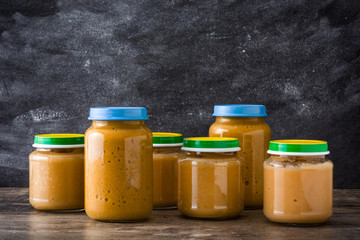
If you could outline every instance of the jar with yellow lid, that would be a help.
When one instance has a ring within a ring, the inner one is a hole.
[[[272,155],[264,164],[264,206],[263,210],[265,215],[270,221],[282,223],[297,224],[318,224],[326,222],[332,216],[333,200],[333,163],[325,157],[329,153],[327,142],[314,140],[276,140],[270,142],[268,153]]]
[[[237,105],[216,105],[214,108],[214,112],[213,116],[216,116],[216,120],[211,126],[209,130],[209,137],[231,137],[239,139],[239,145],[242,149],[238,153],[239,157],[243,158],[245,167],[244,173],[245,181],[245,208],[250,209],[255,209],[262,208],[263,200],[263,163],[269,156],[266,151],[268,150],[269,142],[271,139],[271,130],[264,120],[267,115],[266,112],[266,107],[262,105],[246,105],[241,104]]]
[[[240,149],[238,140],[234,138],[199,137],[193,138],[185,138],[183,144],[184,155],[179,158],[179,164],[178,210],[186,217],[198,218],[221,219],[234,218],[239,216],[243,210],[244,206],[244,167],[243,160],[238,157],[237,153]]]
[[[103,221],[132,222],[144,220],[150,215],[153,205],[153,156],[152,133],[145,123],[148,118],[146,108],[136,107],[105,107],[103,108],[91,108],[90,113],[89,120],[92,120],[92,124],[85,134],[85,209],[86,213],[90,218]]]
[[[153,205],[155,209],[163,209],[176,208],[177,204],[177,193],[178,171],[178,162],[180,155],[183,139],[182,135],[177,133],[155,132],[153,134]]]
[[[84,135],[80,134],[43,134],[35,136],[33,146],[37,148],[29,156],[29,201],[34,208],[39,210],[54,211],[78,211],[84,209]]]

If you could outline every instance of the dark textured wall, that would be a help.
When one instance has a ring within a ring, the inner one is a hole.
[[[334,185],[338,188],[360,188],[360,1],[355,0],[315,1],[311,0],[281,1],[250,0],[246,1],[144,0],[140,1],[100,0],[0,0],[0,186],[28,186],[28,154],[33,150],[31,146],[34,134],[65,132],[83,133],[91,123],[87,119],[89,107],[98,106],[147,106],[150,117],[148,125],[153,131],[166,131],[181,132],[186,136],[206,136],[209,126],[215,119],[211,116],[214,104],[249,103],[266,104],[269,115],[266,120],[271,127],[273,139],[292,138],[320,139],[327,140],[335,166]]]

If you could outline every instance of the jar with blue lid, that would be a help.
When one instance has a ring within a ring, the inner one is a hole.
[[[140,107],[103,107],[101,108],[91,108],[90,113],[89,120],[92,120],[92,124],[85,134],[85,210],[88,216],[93,219],[105,221],[133,222],[144,220],[149,216],[152,210],[153,193],[153,165],[152,132],[145,124],[145,120],[148,120],[146,108]]]
[[[245,208],[250,209],[258,209],[263,207],[263,163],[269,156],[267,152],[271,138],[271,132],[270,128],[266,123],[264,119],[267,115],[265,105],[252,105],[239,104],[235,105],[215,105],[213,115],[216,119],[209,129],[209,137],[231,137],[239,139],[239,145],[242,149],[238,153],[239,157],[244,158],[245,170],[244,174],[245,178]]]

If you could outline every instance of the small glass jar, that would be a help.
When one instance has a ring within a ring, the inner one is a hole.
[[[194,218],[225,219],[238,217],[244,209],[244,168],[243,161],[236,153],[240,150],[238,140],[234,138],[217,138],[199,137],[197,138],[188,138],[184,139],[183,146],[184,155],[179,158],[179,164],[178,209],[184,216]]]
[[[307,225],[324,223],[332,216],[333,200],[333,163],[324,156],[329,154],[327,142],[314,140],[278,140],[271,141],[268,153],[272,155],[264,164],[264,214],[270,221],[282,223]]]
[[[209,130],[209,137],[231,137],[239,139],[239,145],[242,149],[238,153],[239,157],[244,158],[245,171],[244,169],[245,179],[245,208],[250,209],[257,209],[262,208],[263,200],[263,163],[269,156],[267,152],[271,138],[271,130],[264,120],[267,115],[266,112],[266,107],[262,105],[216,105],[214,108],[214,112],[213,116],[216,116],[216,120],[211,126]]]
[[[183,138],[181,134],[175,133],[154,132],[153,135],[153,203],[154,209],[167,209],[176,208],[177,204],[178,161],[180,156],[181,149]]]
[[[33,146],[37,148],[29,156],[29,200],[31,204],[35,209],[49,211],[78,211],[84,209],[84,135],[80,134],[43,134],[35,136]]]
[[[103,108],[91,108],[90,113],[89,120],[92,120],[92,124],[85,134],[85,212],[90,218],[103,221],[130,222],[134,222],[145,220],[151,213],[153,205],[153,198],[152,194],[153,190],[153,158],[152,133],[145,123],[148,118],[146,108],[132,107],[107,107]]]

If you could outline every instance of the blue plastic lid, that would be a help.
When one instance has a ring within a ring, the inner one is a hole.
[[[215,105],[214,107],[214,111],[213,116],[232,117],[263,117],[267,116],[266,111],[266,107],[263,105],[248,105],[241,104],[237,105]]]
[[[88,118],[90,120],[100,120],[117,121],[138,120],[146,120],[148,119],[147,112],[146,108],[142,107],[98,107],[96,108],[90,108],[90,114]]]

